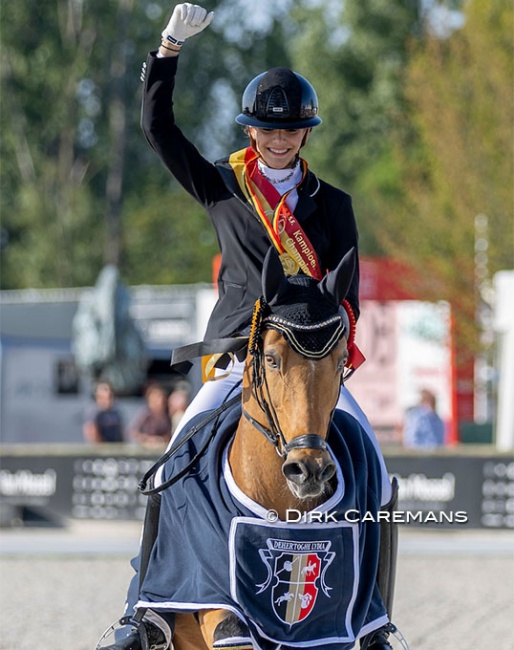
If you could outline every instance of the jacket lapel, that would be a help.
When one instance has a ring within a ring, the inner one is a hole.
[[[308,218],[317,208],[317,204],[313,197],[319,189],[319,179],[309,170],[305,181],[298,190],[298,203],[294,211],[295,217],[301,222]],[[254,208],[247,200],[240,188],[235,175],[228,162],[228,158],[216,162],[216,166],[228,190],[234,195],[257,217],[258,216]]]
[[[246,198],[240,188],[236,177],[226,158],[215,163],[216,167],[220,174],[226,187],[233,195],[247,203]]]
[[[299,189],[298,194],[298,202],[294,212],[295,217],[301,222],[308,218],[317,208],[317,204],[313,197],[317,192],[319,188],[319,180],[313,173],[309,171],[306,180]]]

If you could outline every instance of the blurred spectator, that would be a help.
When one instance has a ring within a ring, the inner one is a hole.
[[[96,386],[94,395],[95,401],[95,406],[87,412],[83,428],[83,434],[86,441],[92,443],[112,443],[123,442],[123,421],[120,413],[114,405],[114,393],[111,386],[106,382],[101,382]]]
[[[146,407],[136,418],[131,428],[131,438],[136,442],[147,445],[154,446],[166,446],[171,437],[171,422],[167,408],[167,393],[164,388],[156,384],[151,384],[147,389],[145,393],[146,403]]]
[[[404,432],[404,446],[411,448],[433,448],[444,444],[444,423],[436,411],[436,399],[434,394],[430,390],[423,389],[420,394],[420,401],[418,405],[408,410],[405,415]]]
[[[168,411],[171,421],[171,431],[174,432],[182,417],[189,403],[190,397],[189,389],[186,386],[178,385],[171,393],[168,398]]]

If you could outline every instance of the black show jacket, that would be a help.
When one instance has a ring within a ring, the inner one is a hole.
[[[254,209],[241,192],[234,174],[226,159],[212,163],[205,159],[175,124],[172,97],[179,57],[157,58],[153,52],[148,55],[145,74],[141,123],[147,140],[165,165],[183,187],[206,208],[215,229],[222,255],[222,260],[218,280],[219,298],[207,326],[205,340],[231,336],[244,331],[250,324],[254,303],[261,294],[261,278],[263,261],[271,243]],[[298,188],[298,202],[294,214],[314,247],[322,269],[333,270],[351,247],[357,248],[358,234],[350,195],[322,181],[309,171],[304,181]],[[359,271],[358,266],[347,298],[358,318],[359,312],[358,293]]]

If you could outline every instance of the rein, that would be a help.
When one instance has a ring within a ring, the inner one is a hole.
[[[216,433],[219,426],[220,417],[223,413],[241,400],[241,397],[239,393],[229,399],[231,393],[236,389],[240,387],[240,381],[228,393],[220,407],[211,412],[197,424],[190,428],[180,441],[171,446],[144,475],[139,484],[139,490],[144,495],[158,494],[175,483],[188,473],[197,463],[206,450]],[[154,483],[154,478],[159,468],[163,466],[171,457],[201,429],[213,420],[215,419],[211,432],[203,446],[188,464],[179,472],[168,480],[156,487]],[[147,486],[151,479],[151,487]]]
[[[262,339],[255,341],[252,352],[253,356],[252,369],[252,393],[259,406],[265,415],[268,422],[268,428],[253,418],[243,407],[242,412],[244,416],[267,440],[273,444],[278,455],[284,459],[292,449],[315,449],[324,451],[328,448],[326,442],[319,434],[306,434],[296,437],[288,443],[281,429],[277,414],[272,402],[262,358]],[[264,386],[266,391],[264,395]]]
[[[284,459],[290,451],[294,449],[305,449],[303,448],[318,449],[324,451],[327,449],[327,443],[317,434],[306,434],[293,439],[291,442],[287,443],[283,434],[279,429],[276,433],[270,429],[266,428],[253,418],[243,409],[243,414],[248,421],[276,447],[277,454]]]

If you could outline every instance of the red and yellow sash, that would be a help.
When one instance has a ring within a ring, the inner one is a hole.
[[[313,247],[298,221],[286,204],[287,197],[304,180],[308,170],[307,163],[301,158],[302,179],[297,186],[281,196],[271,183],[258,172],[258,156],[252,148],[248,148],[231,154],[229,161],[239,185],[249,202],[253,205],[270,239],[279,253],[286,275],[296,274],[299,270],[319,280],[324,276]]]
[[[298,221],[286,204],[287,196],[304,181],[308,171],[306,160],[300,159],[302,178],[299,184],[281,196],[276,189],[258,170],[258,154],[250,147],[233,153],[229,158],[229,163],[232,168],[240,188],[258,215],[269,237],[279,254],[286,275],[294,275],[300,270],[320,281],[325,276],[313,247]],[[351,307],[346,299],[343,304],[349,316],[350,330],[348,337],[348,348],[349,354],[348,367],[355,369],[363,363],[365,358],[354,343],[356,320]]]

